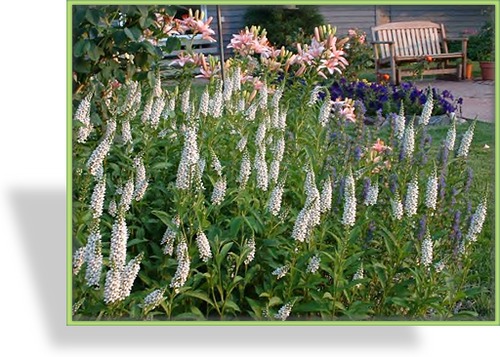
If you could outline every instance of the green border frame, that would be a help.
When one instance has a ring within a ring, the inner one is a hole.
[[[67,0],[66,9],[67,22],[66,31],[67,60],[66,65],[67,80],[66,87],[67,102],[66,115],[66,220],[66,289],[67,293],[66,302],[66,326],[73,326],[500,326],[500,228],[499,224],[500,180],[498,169],[500,164],[500,127],[495,121],[495,203],[495,278],[495,320],[487,321],[343,321],[188,321],[72,321],[72,314],[72,179],[72,53],[72,38],[71,34],[72,24],[72,5],[125,4],[136,4],[165,5],[165,1],[131,0],[110,0],[106,1],[90,0]],[[413,0],[409,1],[393,0],[315,0],[311,1],[297,0],[239,0],[235,1],[221,0],[217,1],[207,0],[196,1],[184,0],[169,0],[168,4],[205,5],[288,5],[292,3],[298,5],[463,5],[489,5],[495,7],[495,39],[498,44],[500,27],[500,0],[473,1],[469,0]],[[497,50],[495,56],[495,120],[498,121],[500,117],[499,99],[500,87],[500,57]]]

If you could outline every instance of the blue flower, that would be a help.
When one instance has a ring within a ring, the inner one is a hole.
[[[412,87],[412,83],[408,82],[405,82],[401,84],[401,86],[402,90],[407,91],[411,89]]]

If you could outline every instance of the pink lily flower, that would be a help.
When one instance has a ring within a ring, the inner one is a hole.
[[[205,68],[200,68],[200,70],[201,74],[195,76],[195,78],[200,78],[211,79],[214,74],[210,68],[204,69]]]
[[[259,39],[254,39],[253,43],[252,44],[252,49],[253,49],[255,53],[260,54],[268,53],[270,50],[269,46],[268,45],[268,39],[264,36]]]
[[[202,34],[202,38],[208,40],[214,43],[216,40],[210,36],[215,34],[215,33],[210,27],[210,23],[212,22],[213,18],[214,17],[210,17],[206,22],[201,21],[203,20],[198,20],[194,22],[194,27],[193,29],[195,33],[200,33]]]
[[[172,61],[171,65],[180,65],[178,66],[183,67],[188,63],[195,63],[194,59],[188,54],[185,54],[184,52],[180,52],[182,53],[178,54],[178,59]]]
[[[254,35],[246,30],[242,30],[239,34],[233,34],[233,38],[231,39],[230,44],[226,48],[233,48],[238,54],[245,55],[250,54],[253,45],[254,39]]]
[[[314,38],[313,38],[310,46],[308,49],[307,53],[310,57],[315,58],[320,58],[325,48],[323,45],[323,43],[319,42]]]
[[[322,59],[321,62],[320,66],[318,66],[318,70],[325,69],[329,72],[330,76],[331,75],[336,71],[340,74],[343,72],[339,69],[339,65],[342,65],[339,61],[338,59],[331,57],[333,58],[326,59]]]
[[[253,79],[253,83],[254,89],[258,91],[259,90],[263,87],[264,83],[259,79],[261,78],[256,77],[254,78]]]
[[[376,143],[372,146],[372,150],[376,151],[376,152],[380,153],[386,150],[386,149],[390,149],[390,147],[385,145],[384,146],[384,141],[380,140],[378,137]]]

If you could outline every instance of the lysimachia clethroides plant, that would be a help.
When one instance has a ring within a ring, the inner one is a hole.
[[[420,120],[404,117],[404,107],[386,128],[365,126],[363,114],[352,100],[332,101],[319,78],[340,73],[347,64],[332,29],[318,30],[308,46],[302,46],[296,56],[272,53],[263,31],[254,28],[241,32],[232,43],[239,55],[225,64],[225,79],[213,75],[206,83],[184,83],[179,87],[164,84],[158,71],[153,85],[131,80],[120,85],[97,86],[83,95],[74,113],[73,180],[73,319],[190,320],[352,320],[397,318],[404,319],[449,319],[465,313],[467,302],[472,298],[470,272],[474,270],[473,252],[484,237],[482,231],[487,213],[487,191],[479,202],[471,202],[468,158],[471,154],[475,121],[461,138],[452,119],[445,141],[430,149],[425,138],[432,103],[425,104]],[[285,77],[266,75],[249,78],[262,59],[268,67],[272,58]],[[306,75],[308,59],[318,65],[320,75],[309,81]],[[286,76],[285,67],[296,65],[300,76]],[[109,89],[106,99],[100,96],[104,87]]]

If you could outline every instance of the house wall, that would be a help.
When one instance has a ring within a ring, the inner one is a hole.
[[[464,33],[478,30],[489,16],[484,12],[489,6],[473,5],[455,5],[451,6],[437,5],[387,5],[383,6],[371,5],[321,5],[319,9],[326,22],[337,28],[337,34],[346,35],[349,28],[356,28],[366,31],[369,40],[371,36],[371,27],[384,23],[401,21],[424,20],[445,24],[448,37],[462,37]],[[227,48],[233,34],[237,34],[244,26],[244,15],[249,5],[220,5],[223,21],[222,25],[225,54],[226,59],[231,53]],[[217,33],[216,5],[207,5],[208,15],[214,17],[212,27]]]
[[[220,10],[222,17],[223,47],[225,51],[225,59],[232,54],[231,49],[227,49],[227,45],[230,43],[233,34],[237,34],[244,26],[244,15],[249,5],[221,5]],[[208,5],[207,10],[208,16],[214,17],[211,27],[216,33],[216,38],[219,42],[219,38],[217,22],[217,7],[213,5]]]
[[[346,35],[348,30],[353,28],[357,28],[367,33],[370,33],[370,28],[376,25],[376,10],[377,6],[344,6],[327,5],[323,6],[319,6],[319,9],[324,18],[326,23],[331,25],[337,28],[337,33],[340,37]]]
[[[478,30],[488,18],[488,15],[484,13],[488,6],[469,5],[441,6],[405,5],[407,6],[390,6],[390,17],[392,22],[401,21],[424,20],[429,20],[433,22],[444,24],[448,37],[461,37],[467,32]]]

